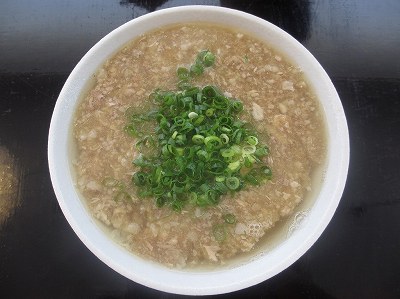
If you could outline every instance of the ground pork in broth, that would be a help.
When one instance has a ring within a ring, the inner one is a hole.
[[[112,237],[133,253],[159,262],[170,267],[191,267],[210,264],[221,264],[243,253],[251,251],[265,234],[282,219],[290,215],[311,190],[311,177],[313,169],[324,162],[325,148],[324,127],[322,115],[315,98],[300,70],[286,61],[280,54],[258,40],[237,31],[204,24],[187,24],[159,30],[142,36],[124,47],[116,55],[109,59],[96,75],[94,85],[85,96],[77,110],[73,133],[76,146],[76,157],[74,161],[77,178],[77,185],[93,216],[108,227]],[[127,122],[124,112],[130,106],[140,107],[154,89],[175,90],[177,81],[176,70],[178,66],[188,66],[193,62],[198,52],[207,48],[216,55],[216,63],[194,82],[198,85],[216,85],[228,95],[243,100],[246,112],[243,117],[251,121],[270,148],[268,163],[273,173],[272,180],[256,187],[251,186],[231,197],[224,197],[217,206],[206,208],[186,206],[181,213],[174,212],[169,207],[157,208],[152,199],[138,199],[131,183],[131,176],[136,170],[132,162],[138,154],[134,139],[126,134],[123,129]],[[105,177],[115,179],[122,183],[127,193],[131,195],[133,201],[115,200],[117,186],[110,187],[104,184]],[[219,243],[212,232],[217,227],[226,231],[227,238]],[[223,214],[234,214],[237,221],[233,224],[224,223]]]

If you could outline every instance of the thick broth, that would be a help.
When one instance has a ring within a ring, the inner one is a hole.
[[[109,228],[111,236],[131,252],[172,267],[192,267],[202,265],[221,264],[255,249],[260,241],[268,239],[268,232],[294,212],[296,207],[309,195],[314,186],[311,179],[313,171],[323,164],[326,148],[323,118],[316,99],[300,70],[267,45],[245,34],[229,29],[203,24],[187,24],[154,31],[138,38],[127,45],[106,62],[96,75],[96,81],[77,109],[73,132],[76,145],[76,159],[75,164],[78,186],[93,216]],[[197,53],[206,48],[216,54],[216,63],[194,82],[198,85],[215,85],[228,94],[243,101],[246,112],[243,117],[254,124],[271,151],[268,162],[273,172],[273,179],[260,186],[248,188],[231,197],[225,197],[218,206],[209,208],[187,207],[179,214],[167,207],[157,208],[152,199],[138,199],[131,183],[131,177],[135,170],[132,162],[137,155],[134,139],[126,134],[123,129],[126,124],[125,110],[133,105],[139,109],[148,101],[147,96],[156,88],[167,90],[176,90],[176,70],[178,66],[187,66],[192,62]],[[122,182],[133,201],[115,201],[115,189],[104,185],[104,178],[112,178]],[[217,225],[223,225],[227,233],[227,239],[220,243],[213,237],[213,228]],[[223,214],[235,214],[236,224],[224,224]]]

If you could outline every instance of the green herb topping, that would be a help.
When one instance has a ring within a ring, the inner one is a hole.
[[[130,123],[125,127],[126,132],[138,140],[136,144],[140,153],[139,157],[132,162],[141,169],[132,176],[132,183],[137,187],[139,197],[153,197],[157,206],[169,205],[173,210],[180,211],[187,204],[204,207],[217,204],[223,194],[238,192],[248,184],[259,185],[262,181],[271,179],[272,173],[270,168],[262,161],[269,153],[268,147],[260,142],[257,133],[247,122],[240,120],[239,116],[243,109],[243,103],[239,100],[225,96],[216,86],[210,85],[202,87],[194,86],[191,81],[215,63],[215,57],[209,50],[199,52],[195,63],[188,68],[181,67],[177,69],[179,91],[165,91],[157,90],[150,95],[149,99],[155,104],[155,108],[142,114],[129,107],[126,113]],[[226,215],[225,222],[230,223],[235,222],[233,215]],[[216,233],[222,240],[224,232],[218,228]]]

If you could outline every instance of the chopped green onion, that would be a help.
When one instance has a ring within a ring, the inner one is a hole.
[[[225,182],[227,187],[231,190],[235,190],[239,188],[240,184],[240,180],[236,177],[231,177],[227,178]]]
[[[256,146],[258,143],[258,138],[254,136],[250,135],[252,136],[248,136],[246,139],[246,141],[249,145]]]
[[[264,146],[260,147],[258,147],[255,152],[254,154],[258,157],[263,157],[269,154],[269,150],[268,147]]]
[[[229,149],[221,149],[220,152],[222,157],[226,158],[230,158],[234,156],[235,155],[235,151],[231,148],[227,148]]]
[[[235,152],[235,154],[241,154],[242,150],[241,150],[240,146],[236,145],[232,145],[230,148],[231,150]]]
[[[204,66],[209,67],[213,65],[215,61],[215,55],[211,52],[207,50],[203,51],[201,51],[198,55],[198,56],[197,60],[203,64]]]
[[[189,119],[192,119],[198,117],[198,114],[195,112],[190,112],[188,115]]]
[[[182,148],[176,147],[175,149],[174,147],[174,152],[175,156],[183,156],[184,154],[184,148]]]
[[[130,124],[124,127],[125,132],[127,132],[130,136],[135,137],[139,134],[138,133],[135,127],[133,126],[135,125]]]
[[[189,82],[189,81],[185,79],[178,82],[178,88],[181,90],[186,90],[192,87],[192,86]]]
[[[192,138],[192,142],[195,144],[200,144],[204,143],[205,138],[203,137],[205,136],[199,135],[194,135]]]
[[[202,91],[203,94],[209,98],[213,98],[217,95],[219,94],[218,89],[214,86],[205,86]]]
[[[243,145],[242,152],[245,155],[247,155],[255,153],[256,149],[257,148],[253,145],[245,145],[244,147]]]
[[[215,56],[209,51],[204,55],[203,64],[207,67],[209,67],[213,65],[215,61]]]
[[[216,182],[214,186],[215,191],[222,195],[227,193],[228,192],[228,188],[226,186],[224,182]]]
[[[204,115],[199,115],[194,122],[194,125],[197,126],[201,124],[204,120],[205,119]]]
[[[226,178],[223,176],[217,176],[215,179],[216,182],[224,182]]]
[[[227,134],[224,133],[220,135],[220,138],[223,144],[228,144],[229,142],[229,138]]]
[[[261,159],[269,154],[268,147],[260,142],[253,127],[239,118],[244,105],[240,100],[227,97],[214,85],[199,87],[193,84],[194,79],[215,63],[215,55],[205,49],[197,55],[195,63],[187,67],[177,68],[178,91],[164,91],[157,89],[149,95],[149,102],[152,106],[146,112],[130,106],[125,113],[129,122],[123,129],[133,138],[140,155],[132,162],[139,169],[132,175],[132,183],[139,197],[152,197],[158,207],[167,206],[177,212],[182,211],[186,204],[204,207],[217,204],[223,195],[237,192],[249,185],[258,185],[265,180],[272,179],[272,171]],[[110,180],[104,185],[118,189],[116,200],[132,200],[121,183]],[[226,238],[225,226],[214,229],[215,240],[222,241]],[[234,215],[228,214],[223,217],[226,223],[231,224],[236,221]]]
[[[181,80],[185,80],[189,79],[190,75],[190,73],[188,69],[184,67],[179,67],[177,70],[177,74],[179,79]]]
[[[216,136],[207,136],[204,140],[204,142],[206,146],[206,148],[211,149],[217,149],[221,147],[222,146],[222,142],[220,138]]]
[[[228,224],[232,224],[236,223],[236,219],[235,215],[228,213],[230,214],[227,214],[223,215],[223,217],[224,221]]]
[[[209,159],[209,155],[207,151],[203,150],[199,150],[196,154],[200,160],[205,161],[207,161]]]
[[[241,168],[241,163],[238,159],[238,161],[235,161],[228,164],[227,171],[228,169],[230,173],[233,173],[237,171]]]
[[[139,171],[134,174],[132,178],[133,182],[136,186],[143,186],[147,183],[146,182],[148,176],[145,172]]]
[[[242,111],[243,109],[243,103],[240,101],[236,101],[232,102],[232,107],[235,112],[237,112],[237,113]]]
[[[230,126],[224,125],[222,126],[221,126],[220,130],[222,131],[220,132],[228,133],[232,132],[232,128],[228,127]]]
[[[211,117],[214,113],[215,109],[211,108],[210,108],[208,109],[207,109],[205,113],[207,115],[205,116]]]
[[[177,212],[180,212],[181,211],[183,206],[183,202],[179,200],[174,200],[171,204],[172,209]]]
[[[259,185],[259,181],[256,176],[250,173],[248,173],[248,174],[244,176],[244,179],[248,182],[253,185]]]
[[[213,235],[216,241],[221,242],[225,240],[226,238],[227,232],[226,234],[225,226],[221,224],[218,224],[213,227]]]
[[[204,66],[200,64],[195,64],[190,67],[190,74],[198,76],[202,74],[204,71]]]
[[[156,203],[157,207],[162,207],[164,205],[166,200],[164,199],[166,198],[161,197],[157,197],[156,199]]]

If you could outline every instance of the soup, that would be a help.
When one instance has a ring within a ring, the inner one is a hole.
[[[312,175],[314,170],[324,162],[326,147],[323,118],[316,99],[302,72],[269,46],[246,34],[229,29],[205,24],[185,24],[162,29],[146,34],[126,45],[105,63],[96,75],[94,84],[82,100],[77,110],[74,125],[74,137],[76,148],[76,158],[74,162],[77,178],[77,185],[93,216],[107,227],[113,239],[132,252],[171,267],[195,267],[201,265],[223,264],[235,257],[253,250],[276,225],[293,213],[295,209],[312,191]],[[187,204],[178,212],[166,206],[158,207],[153,198],[143,198],[137,195],[137,188],[132,182],[132,177],[139,169],[131,162],[139,157],[137,141],[124,130],[127,124],[126,111],[133,107],[136,111],[147,111],[149,104],[149,97],[156,89],[167,90],[177,90],[177,67],[190,65],[198,53],[205,49],[215,54],[215,63],[194,79],[195,84],[201,87],[209,85],[217,86],[226,96],[240,99],[245,107],[241,117],[255,128],[260,140],[268,145],[270,153],[264,160],[272,170],[272,179],[256,186],[248,185],[240,191],[222,196],[217,204],[205,207]]]

